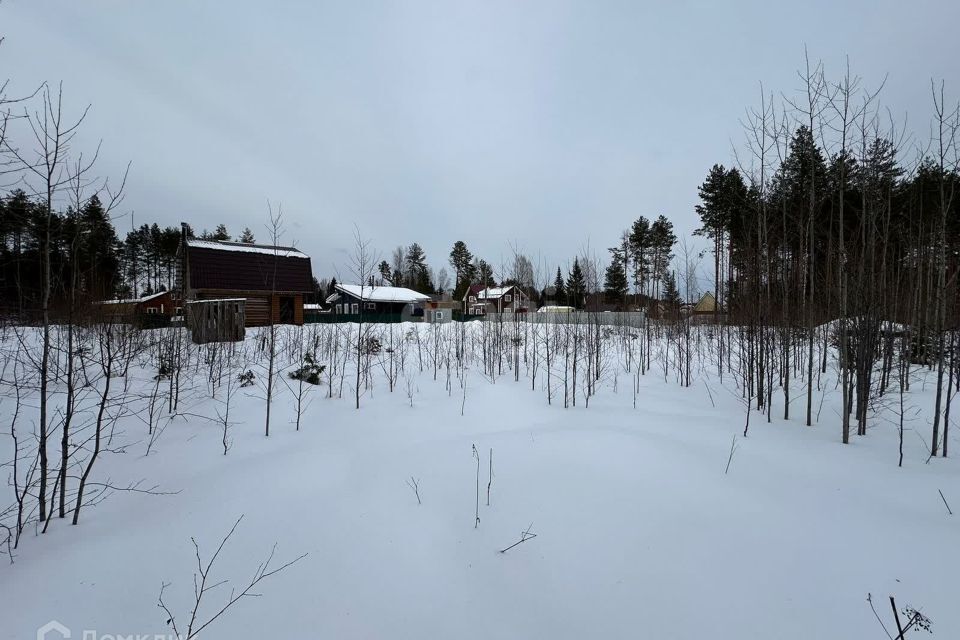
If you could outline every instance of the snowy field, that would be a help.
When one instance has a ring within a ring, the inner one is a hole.
[[[299,430],[295,429],[297,384],[285,376],[293,367],[295,329],[281,328],[270,437],[264,437],[266,365],[263,332],[249,332],[243,357],[215,376],[221,381],[251,368],[258,382],[236,390],[230,406],[229,453],[223,453],[224,385],[213,391],[203,349],[187,344],[177,415],[168,418],[168,383],[155,384],[159,364],[146,346],[123,378],[114,378],[112,442],[90,474],[101,484],[153,488],[158,495],[116,490],[82,511],[78,527],[54,517],[46,534],[34,521],[23,534],[13,564],[0,555],[0,637],[33,638],[38,627],[55,618],[79,638],[83,629],[116,636],[171,633],[157,598],[165,582],[164,601],[184,628],[193,603],[194,537],[205,561],[241,515],[242,520],[211,569],[211,582],[230,581],[206,594],[199,618],[215,614],[235,587],[242,589],[276,543],[273,567],[307,553],[306,557],[268,579],[200,634],[206,638],[884,638],[866,598],[870,592],[887,627],[893,628],[888,596],[929,616],[935,638],[960,638],[956,583],[960,572],[960,515],[950,516],[938,492],[960,510],[960,470],[952,458],[926,460],[934,374],[918,368],[905,402],[904,465],[897,468],[899,394],[877,405],[868,434],[840,445],[839,393],[829,370],[815,395],[819,424],[803,427],[802,383],[795,383],[793,419],[783,422],[782,391],[774,392],[773,421],[754,411],[748,437],[742,437],[746,412],[733,373],[721,380],[703,350],[688,388],[678,383],[662,338],[654,340],[651,371],[628,370],[616,339],[608,336],[600,382],[588,405],[563,408],[562,362],[553,361],[552,404],[548,405],[543,361],[534,383],[526,357],[516,377],[508,356],[491,376],[476,346],[460,368],[435,368],[428,345],[433,331],[445,331],[449,354],[455,327],[377,327],[384,349],[361,365],[370,369],[357,410],[354,393],[355,363],[347,350],[334,375],[330,363],[341,357],[325,346],[317,359],[328,364],[320,386],[309,388]],[[8,385],[0,402],[0,460],[12,459],[9,429],[14,402]],[[385,334],[397,332],[406,361],[391,393]],[[102,378],[87,390],[78,422],[89,436]],[[36,393],[21,408],[20,432],[36,430]],[[350,339],[345,327],[313,326],[325,341]],[[153,442],[148,432],[150,396],[156,386],[160,397]],[[8,359],[18,350],[9,330],[3,343]],[[87,443],[72,458],[78,469],[90,451]],[[503,553],[526,530],[536,535]],[[53,401],[61,404],[64,387],[53,387]],[[7,486],[0,509],[14,500]],[[422,505],[408,482],[417,479]]]

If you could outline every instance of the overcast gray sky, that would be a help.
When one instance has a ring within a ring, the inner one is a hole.
[[[452,243],[459,239],[495,265],[508,261],[512,244],[553,270],[589,243],[601,252],[638,216],[667,215],[682,236],[696,228],[696,188],[714,162],[730,163],[745,106],[757,102],[760,82],[774,91],[797,91],[805,44],[836,77],[846,57],[869,86],[889,75],[883,101],[924,138],[928,130],[931,77],[944,78],[955,97],[960,93],[960,1],[654,2],[489,0],[466,2],[245,2],[94,0],[5,0],[0,6],[0,78],[10,77],[13,94],[43,82],[63,80],[68,106],[76,114],[89,102],[93,106],[76,148],[91,148],[102,138],[101,174],[116,175],[132,160],[125,209],[135,211],[136,223],[189,221],[197,230],[224,222],[235,235],[246,225],[263,239],[267,199],[284,204],[288,240],[311,254],[318,277],[342,271],[355,224],[387,258],[392,246],[419,241],[435,269],[445,265]]]

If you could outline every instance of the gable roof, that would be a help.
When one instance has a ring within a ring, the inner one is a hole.
[[[335,289],[339,292],[344,293],[354,298],[365,301],[378,302],[414,303],[429,300],[430,296],[402,287],[378,286],[373,287],[367,286],[352,285],[336,284]],[[336,301],[339,297],[338,292],[326,298],[328,303]]]
[[[314,289],[310,257],[292,247],[237,243],[194,239],[186,239],[187,260],[189,271],[189,286],[194,289],[214,289],[219,290],[310,293]]]
[[[711,292],[706,292],[696,304],[693,308],[693,312],[712,312],[716,310],[717,306],[715,298]]]
[[[107,305],[130,304],[138,304],[146,302],[158,297],[171,294],[171,291],[161,291],[156,293],[139,297],[140,298],[106,300],[94,303],[95,304]]]
[[[220,251],[226,251],[246,253],[259,253],[273,256],[277,255],[281,257],[290,257],[309,258],[306,254],[293,247],[267,245],[259,244],[189,238],[187,241],[188,247],[213,249]]]
[[[465,298],[469,296],[475,296],[478,301],[485,300],[496,300],[516,289],[516,293],[526,299],[526,297],[522,290],[515,285],[511,285],[498,287],[487,287],[477,284],[470,286],[465,294]]]

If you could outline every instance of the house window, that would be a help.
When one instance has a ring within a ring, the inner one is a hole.
[[[476,302],[476,297],[474,296],[469,296],[468,300],[471,304],[472,303]]]
[[[336,308],[336,312],[337,314],[341,314],[342,312],[342,304],[337,304],[335,308]]]
[[[175,315],[180,316],[182,316],[183,312],[183,308],[178,306],[178,307],[175,308]]]
[[[352,314],[359,314],[359,304],[357,303],[353,303],[352,306]]]
[[[504,309],[504,313],[506,313],[508,314],[513,312],[513,309],[508,307]]]
[[[364,306],[365,310],[376,310],[376,303],[372,302],[366,302]]]
[[[512,295],[510,294],[506,294],[504,297],[505,302],[512,302]]]
[[[164,313],[164,305],[162,302],[160,305],[160,313]]]
[[[435,311],[434,316],[435,321],[442,321],[443,319],[443,312],[441,311]]]
[[[157,308],[155,307],[147,307],[146,311],[148,315],[149,314],[157,314]]]
[[[486,310],[484,306],[476,306],[472,308],[471,313],[473,315],[484,315]]]

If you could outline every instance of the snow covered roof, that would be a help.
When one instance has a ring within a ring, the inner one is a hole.
[[[490,299],[502,297],[504,295],[509,291],[511,287],[491,287],[478,292],[478,299]]]
[[[137,304],[145,302],[169,293],[168,291],[163,291],[138,298],[124,299],[118,299],[102,301],[95,304],[109,305],[120,304]]]
[[[255,253],[271,255],[288,258],[308,258],[307,255],[293,247],[287,247],[244,243],[197,239],[192,238],[187,240],[187,245],[193,248],[235,252]]]
[[[247,298],[219,298],[217,299],[204,299],[188,301],[187,303],[188,305],[208,303],[218,302],[245,302]]]
[[[313,303],[303,303],[303,309],[306,310],[323,311],[322,305]]]
[[[431,297],[406,288],[400,287],[378,286],[374,287],[366,286],[337,284],[335,288],[339,291],[361,300],[375,302],[387,302],[412,303],[426,301]],[[336,293],[327,298],[327,302],[333,302],[339,297]]]
[[[521,290],[512,285],[506,286],[482,288],[475,290],[472,286],[468,293],[471,295],[475,295],[478,300],[493,300],[498,299],[516,289],[517,295],[526,297]]]

